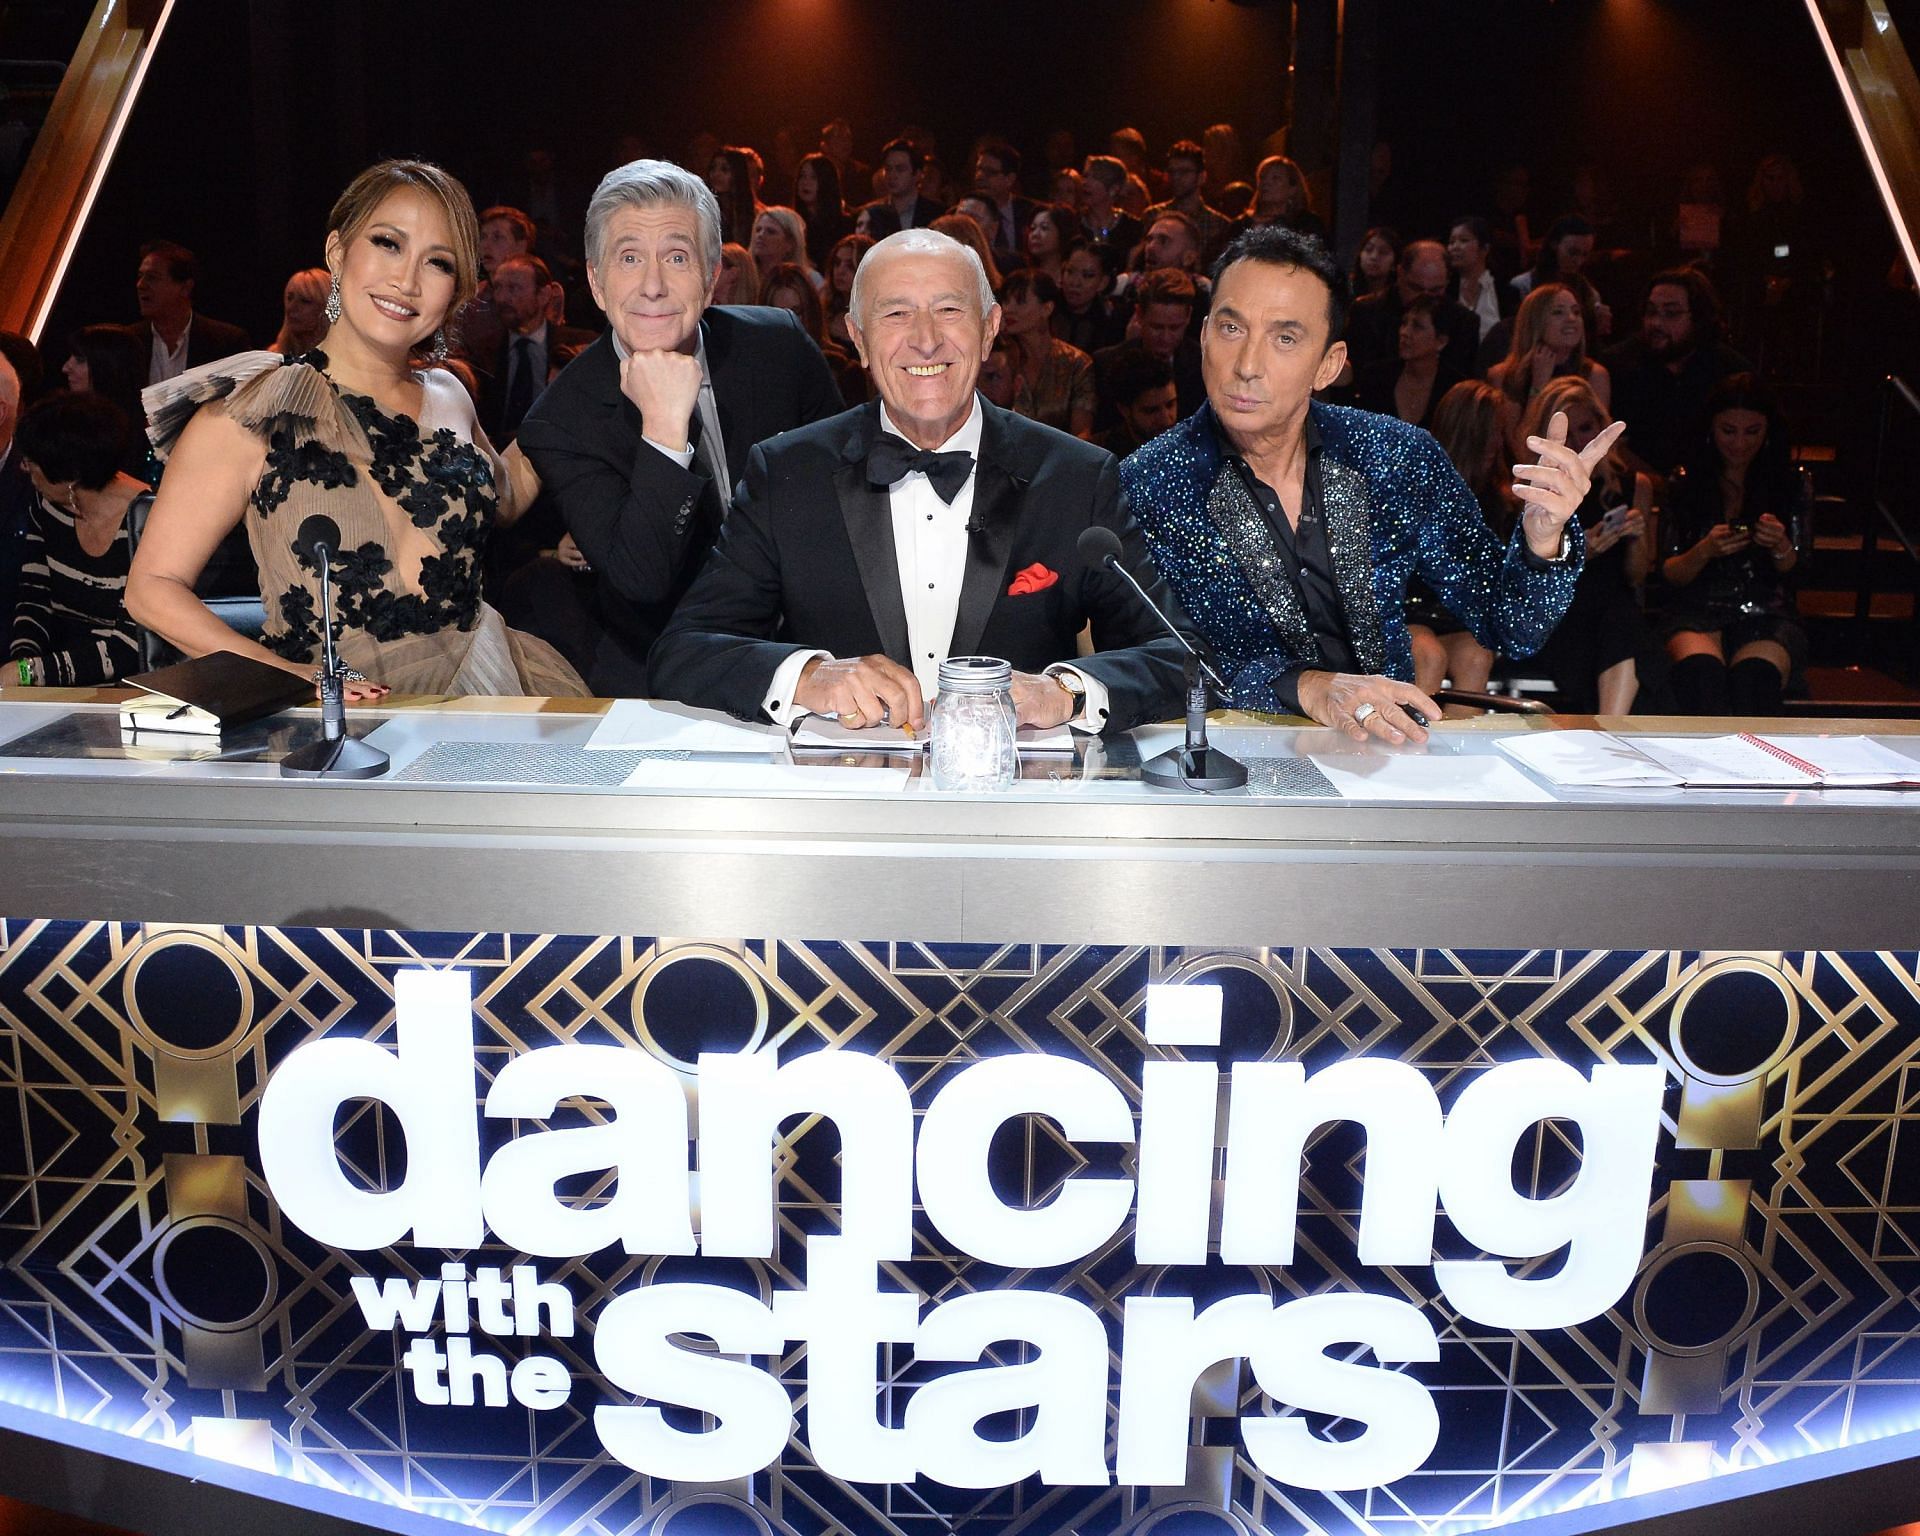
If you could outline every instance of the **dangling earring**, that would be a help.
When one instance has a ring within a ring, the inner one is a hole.
[[[444,324],[434,332],[433,344],[428,355],[431,362],[437,364],[446,362],[449,356],[449,347]]]
[[[339,275],[335,273],[331,279],[329,294],[324,309],[325,318],[330,325],[338,323],[341,318],[342,310],[341,287]]]

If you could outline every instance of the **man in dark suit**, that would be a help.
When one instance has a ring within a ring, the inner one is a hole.
[[[794,317],[782,309],[708,307],[721,257],[719,206],[702,179],[668,162],[639,160],[608,173],[589,204],[586,228],[589,286],[611,325],[548,386],[521,423],[518,441],[542,478],[542,506],[552,509],[596,578],[593,604],[600,633],[586,672],[591,686],[608,696],[647,696],[647,651],[699,569],[721,524],[731,487],[753,446],[769,436],[841,411],[842,403],[825,359]]]
[[[129,329],[150,355],[149,384],[176,377],[185,370],[249,349],[250,341],[243,329],[196,312],[193,301],[198,278],[198,262],[193,252],[171,241],[156,241],[142,246],[136,280],[136,293],[141,320]]]
[[[1021,161],[1020,153],[1009,144],[990,140],[977,153],[974,170],[974,187],[986,195],[995,212],[996,230],[989,242],[992,247],[1018,253],[1025,252],[1025,231],[1037,205],[1019,192]]]
[[[983,402],[974,386],[1000,316],[976,254],[937,231],[904,231],[875,246],[857,272],[848,325],[881,399],[756,447],[714,553],[650,656],[658,694],[784,725],[805,712],[836,716],[845,727],[923,726],[941,660],[953,655],[994,655],[1013,664],[1015,710],[1023,725],[1117,731],[1177,711],[1182,693],[1181,650],[1116,573],[1081,558],[1077,539],[1092,525],[1113,531],[1125,565],[1164,605],[1168,600],[1120,491],[1116,462],[1101,449]],[[1096,654],[1076,660],[1076,634],[1090,621]]]
[[[918,179],[925,162],[924,155],[912,142],[904,138],[895,138],[883,148],[881,159],[885,195],[866,205],[869,232],[877,240],[905,228],[926,227],[944,211],[940,204],[919,195]]]
[[[478,416],[494,447],[504,449],[514,438],[529,409],[545,389],[553,368],[581,351],[595,339],[593,331],[551,323],[548,318],[553,279],[545,261],[528,253],[506,257],[495,267],[490,284],[493,306],[503,325],[502,336],[483,366]]]
[[[1394,283],[1383,292],[1362,297],[1353,304],[1346,335],[1347,353],[1356,374],[1375,364],[1391,361],[1397,354],[1399,328],[1407,304],[1424,293],[1441,302],[1435,316],[1436,330],[1447,338],[1448,356],[1471,360],[1479,349],[1480,323],[1473,311],[1447,297],[1449,279],[1445,248],[1433,240],[1410,241],[1400,254]]]

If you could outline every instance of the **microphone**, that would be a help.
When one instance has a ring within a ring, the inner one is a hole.
[[[296,552],[304,556],[315,565],[322,565],[331,556],[338,553],[341,541],[341,531],[336,521],[325,514],[312,514],[305,518],[298,528],[292,546]]]
[[[347,734],[345,722],[345,694],[346,672],[335,646],[330,564],[339,551],[342,535],[336,520],[323,514],[311,514],[302,521],[292,541],[292,549],[320,571],[322,656],[317,680],[322,710],[322,738],[288,754],[280,764],[283,776],[306,777],[366,778],[385,772],[391,762],[387,753]]]
[[[1230,703],[1232,695],[1215,670],[1121,562],[1122,544],[1112,529],[1095,523],[1082,531],[1077,540],[1077,553],[1083,562],[1115,572],[1185,651],[1186,694],[1186,733],[1184,745],[1154,757],[1141,765],[1142,780],[1160,787],[1202,791],[1230,789],[1246,785],[1248,777],[1245,766],[1208,744],[1206,736],[1209,684]]]
[[[1129,586],[1171,636],[1180,643],[1192,663],[1197,665],[1216,691],[1228,703],[1232,703],[1231,692],[1219,674],[1192,644],[1183,630],[1172,621],[1121,562],[1122,544],[1113,529],[1094,523],[1082,531],[1077,540],[1077,553],[1083,562],[1112,570]]]

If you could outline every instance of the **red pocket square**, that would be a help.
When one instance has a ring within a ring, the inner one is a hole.
[[[1020,596],[1042,591],[1058,582],[1059,574],[1040,563],[1035,563],[1018,572],[1008,589],[1007,596]]]

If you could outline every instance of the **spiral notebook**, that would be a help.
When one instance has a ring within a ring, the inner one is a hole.
[[[1556,784],[1567,787],[1776,789],[1781,788],[1920,788],[1920,759],[1865,736],[1768,737],[1751,732],[1716,736],[1621,736],[1599,731],[1551,731],[1501,738],[1497,744],[1509,757]]]

